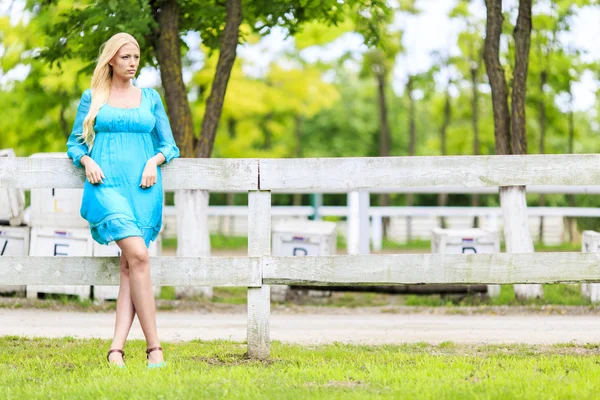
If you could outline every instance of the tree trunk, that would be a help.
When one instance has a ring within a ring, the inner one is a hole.
[[[415,107],[416,109],[415,101],[413,95],[413,91],[414,77],[409,75],[407,85],[407,92],[409,100],[409,156],[414,156],[416,148],[416,112]],[[408,216],[407,219],[407,242],[412,241],[412,217]],[[406,206],[410,207],[413,206],[413,201],[414,201],[412,193],[408,193],[406,197]]]
[[[547,80],[547,71],[543,70],[540,74],[540,92],[541,98],[539,106],[539,117],[540,131],[539,154],[545,154],[545,144],[546,122],[546,110],[545,103],[544,90]],[[539,242],[544,243],[543,233],[544,227],[544,217],[540,215],[539,234]],[[546,205],[545,196],[544,194],[540,194],[539,205],[540,207],[544,207]]]
[[[160,27],[152,33],[152,42],[155,47],[160,68],[161,80],[165,93],[166,107],[175,140],[180,150],[181,158],[193,158],[195,142],[192,116],[187,98],[187,93],[183,79],[182,72],[179,32],[179,6],[176,0],[167,0],[163,1],[153,1],[154,17]],[[182,256],[210,256],[210,239],[207,220],[207,211],[209,192],[200,190],[176,190],[175,195],[175,201],[177,217],[177,255]],[[176,287],[176,296],[201,296],[212,297],[212,287]]]
[[[295,158],[302,158],[302,136],[304,119],[302,115],[296,113],[295,118],[295,141],[296,139],[295,148]],[[302,206],[302,193],[294,193],[293,198],[293,206]]]
[[[231,139],[235,139],[237,135],[237,121],[235,118],[231,117],[230,116],[227,120],[227,123],[229,136]]]
[[[486,36],[484,44],[484,61],[492,92],[492,102],[494,119],[496,154],[503,155],[511,154],[510,139],[510,115],[508,105],[508,101],[507,86],[504,71],[499,59],[500,49],[500,39],[502,31],[502,26],[504,18],[502,12],[502,0],[486,0],[487,17],[486,26]]]
[[[480,155],[480,145],[478,123],[479,119],[478,106],[478,87],[477,89],[478,81],[478,66],[477,63],[474,67],[473,64],[470,69],[471,74],[472,96],[472,101],[471,105],[472,113],[473,139],[473,155]],[[472,198],[472,207],[478,207],[480,202],[479,194],[474,194]],[[479,217],[475,215],[473,222],[473,228],[479,228]]]
[[[380,133],[379,138],[379,156],[386,157],[390,155],[391,143],[391,136],[388,118],[388,114],[386,96],[385,90],[386,86],[386,72],[382,65],[377,71],[376,76],[378,87],[379,121],[379,128]],[[379,196],[379,205],[384,207],[390,205],[390,195],[387,193],[381,193]],[[382,225],[383,237],[386,238],[389,229],[390,219],[389,217],[382,217]]]
[[[570,102],[570,108],[568,118],[568,129],[569,133],[568,138],[568,153],[571,154],[574,152],[574,138],[575,130],[574,125],[573,102],[573,96],[569,88]],[[573,217],[568,217],[568,239],[571,243],[575,242],[577,236],[576,223],[575,224],[576,219]],[[568,197],[568,202],[570,207],[575,207],[575,196],[571,193]]]
[[[176,0],[167,0],[165,1],[154,1],[152,4],[155,11],[154,15],[159,27],[152,35],[152,41],[156,50],[160,71],[161,79],[165,94],[166,107],[175,140],[180,150],[182,158],[194,158],[194,133],[192,116],[187,97],[187,93],[182,75],[181,52],[179,33],[179,6]]]
[[[218,126],[221,114],[228,81],[235,61],[239,35],[239,29],[242,19],[242,9],[241,0],[226,0],[226,19],[224,31],[220,40],[219,57],[213,82],[211,92],[207,100],[205,113],[200,134],[200,138],[195,149],[196,157],[201,158],[207,158],[211,155]]]
[[[513,75],[512,91],[511,140],[512,154],[527,154],[526,119],[525,107],[527,74],[528,70],[530,46],[530,41],[532,25],[531,17],[532,9],[532,0],[520,0],[519,5],[519,12],[516,25],[513,33],[515,42],[515,63]]]
[[[446,157],[447,153],[447,129],[450,123],[451,117],[451,100],[449,88],[451,81],[449,78],[448,83],[444,108],[444,116],[442,125],[440,131],[440,139],[441,155]],[[438,206],[443,207],[447,205],[448,195],[447,193],[440,193],[438,197]],[[441,228],[446,228],[446,221],[443,215],[440,219],[440,224]]]
[[[497,154],[527,154],[527,148],[525,118],[525,99],[531,28],[531,0],[519,0],[519,13],[514,31],[515,45],[515,61],[512,94],[512,119],[509,111],[507,89],[504,70],[500,62],[499,51],[503,17],[501,0],[486,0],[487,19],[486,24],[486,36],[484,48],[484,59],[488,76],[492,90],[496,147]],[[501,207],[503,212],[504,232],[507,252],[512,253],[534,252],[533,245],[528,226],[525,191],[525,187],[501,187],[500,192]],[[542,285],[535,285],[514,285],[515,293],[518,298],[543,297]]]
[[[61,129],[61,130],[67,139],[70,135],[71,131],[68,124],[66,119],[65,116],[66,107],[63,105],[60,106],[59,115],[59,122]]]
[[[270,130],[268,125],[271,120],[273,116],[273,112],[269,112],[261,119],[260,126],[263,133],[263,148],[268,150],[272,148],[272,133]]]

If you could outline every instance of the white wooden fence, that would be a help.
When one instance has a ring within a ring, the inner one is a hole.
[[[352,285],[387,285],[440,283],[457,284],[492,284],[586,282],[600,281],[600,255],[596,253],[474,254],[463,255],[427,254],[410,255],[405,254],[307,257],[271,257],[271,192],[289,190],[376,190],[382,187],[462,186],[479,187],[526,185],[600,185],[600,155],[534,155],[526,156],[398,157],[374,158],[298,159],[178,159],[163,167],[163,185],[166,190],[199,189],[214,191],[247,191],[249,195],[248,257],[152,257],[152,280],[155,285],[248,286],[248,352],[251,357],[266,358],[270,352],[269,316],[270,312],[269,284]],[[67,258],[16,256],[0,258],[0,285],[66,284],[113,285],[119,282],[119,260],[115,257],[73,257]],[[73,167],[70,160],[35,158],[0,158],[0,187],[41,188],[80,188],[84,180],[83,171]]]

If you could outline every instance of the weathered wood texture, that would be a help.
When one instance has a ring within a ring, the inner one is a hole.
[[[248,326],[247,331],[248,353],[250,357],[262,359],[268,358],[270,354],[270,286],[262,286],[261,288],[248,288]],[[248,253],[250,257],[262,257],[271,255],[271,193],[264,191],[250,191],[249,196],[249,211]]]
[[[327,190],[334,191],[403,187],[486,187],[532,185],[558,185],[575,186],[600,184],[600,155],[557,154],[551,155],[463,156],[435,157],[339,158],[308,159],[177,159],[162,167],[164,190],[187,189],[201,189],[215,191],[245,191],[258,189],[258,164],[260,163],[260,190]],[[78,170],[66,159],[12,157],[0,159],[0,187],[39,188],[81,188],[84,180],[83,169]]]
[[[327,285],[357,284],[372,285],[403,284],[495,284],[578,282],[592,282],[600,280],[600,253],[550,253],[510,254],[460,254],[456,255],[444,254],[410,254],[304,257],[275,257],[265,258],[263,262],[263,282],[267,284],[294,284]]]
[[[175,200],[177,215],[177,251],[176,255],[182,257],[208,257],[211,255],[209,231],[208,226],[208,217],[209,191],[184,189],[184,190],[175,190]],[[213,294],[212,287],[202,287],[186,285],[187,286],[175,286],[176,298],[188,298],[198,296],[202,296],[212,300]]]
[[[406,187],[443,187],[447,186],[472,187],[535,185],[600,185],[600,155],[556,155],[455,156],[362,158],[284,159],[260,159],[260,190],[330,190],[347,191],[364,189]]]
[[[241,191],[254,190],[258,188],[258,159],[174,159],[170,164],[160,166],[163,177],[163,186],[165,190],[186,189],[202,189],[212,191]],[[84,180],[84,170],[73,167],[71,159],[35,158],[17,157],[15,158],[0,158],[0,188],[10,187],[17,188],[82,188]]]
[[[533,253],[534,249],[528,225],[528,218],[525,187],[504,187],[500,189],[500,199],[503,215],[503,226],[506,249],[506,253]],[[543,298],[543,286],[539,284],[524,285],[518,284],[513,287],[517,298]]]
[[[45,257],[21,256],[2,256],[0,260],[0,285],[50,285],[54,284],[69,285],[119,285],[119,257]],[[184,285],[207,286],[243,286],[252,287],[261,286],[260,258],[244,257],[210,257],[206,258],[184,257],[151,257],[151,275],[153,284],[159,286]]]

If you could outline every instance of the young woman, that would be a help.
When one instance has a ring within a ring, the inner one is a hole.
[[[121,250],[120,265],[120,287],[117,302],[114,336],[107,358],[109,363],[124,366],[124,346],[136,312],[146,339],[148,366],[152,368],[165,365],[156,327],[155,305],[150,273],[148,246],[158,235],[162,222],[163,191],[159,166],[179,156],[179,150],[174,141],[170,125],[159,94],[153,89],[141,89],[132,85],[131,80],[136,74],[140,59],[140,48],[134,37],[126,33],[118,33],[104,43],[91,81],[91,88],[86,90],[81,97],[73,129],[67,143],[68,153],[75,166],[85,168],[86,179],[80,215],[89,222],[92,236],[98,243],[107,244],[114,240]]]

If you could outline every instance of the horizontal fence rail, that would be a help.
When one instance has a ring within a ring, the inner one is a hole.
[[[562,185],[571,186],[600,185],[600,155],[560,155],[465,156],[431,157],[395,157],[296,159],[176,159],[161,168],[164,190],[199,189],[215,191],[280,190],[305,190],[326,191],[342,190],[346,191],[385,188],[412,187],[484,187],[526,185]],[[71,160],[51,158],[1,157],[0,162],[0,188],[12,187],[23,188],[81,188],[84,178],[83,169],[73,168]]]
[[[292,159],[260,159],[261,176],[260,183],[261,190],[290,190],[294,189],[324,191],[340,190],[344,191],[399,187],[437,187],[452,186],[475,187],[533,185],[600,185],[600,155],[513,155],[509,156],[386,157],[352,158]]]
[[[596,253],[547,253],[513,254],[499,253],[497,254],[402,254],[302,257],[275,257],[265,258],[263,262],[263,283],[268,284],[303,284],[319,286],[353,285],[439,284],[443,283],[454,284],[497,284],[591,282],[600,281],[600,255]]]
[[[176,159],[161,167],[161,172],[163,176],[163,186],[164,190],[189,189],[199,189],[213,191],[241,191],[256,190],[258,186],[258,159]],[[10,158],[2,157],[0,161],[0,188],[82,188],[85,177],[83,168],[75,168],[70,159],[47,158],[26,158],[20,157]],[[105,178],[110,180],[110,175]]]
[[[0,285],[50,285],[54,284],[75,285],[119,285],[119,257],[75,257],[1,256],[0,261]],[[262,277],[259,257],[151,257],[151,276],[154,286],[235,286],[258,287],[262,286]]]
[[[511,254],[402,254],[313,256],[299,257],[152,257],[152,283],[159,286],[183,285],[194,286],[226,286],[259,287],[265,284],[301,284],[321,286],[353,285],[452,284],[496,284],[600,282],[600,253],[552,253]],[[0,260],[0,285],[38,285],[42,284],[87,285],[119,285],[119,257],[34,257],[26,256],[2,256]]]

